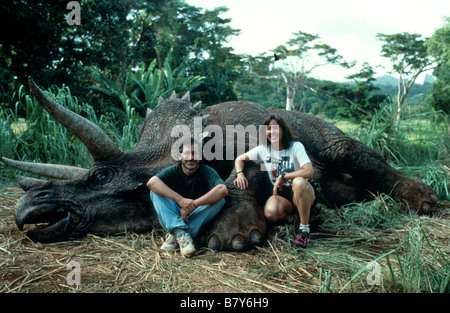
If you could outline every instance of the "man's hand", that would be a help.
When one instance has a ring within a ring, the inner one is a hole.
[[[182,218],[185,223],[189,223],[189,221],[188,217],[190,213],[187,209],[181,209],[180,214]]]
[[[193,199],[183,198],[178,201],[177,202],[181,209],[180,213],[183,220],[187,223],[189,222],[188,217],[188,215],[192,213],[198,206]]]

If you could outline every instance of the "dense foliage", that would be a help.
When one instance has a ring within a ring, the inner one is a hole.
[[[205,106],[231,100],[248,100],[267,106],[284,108],[325,115],[330,118],[359,120],[370,119],[376,110],[385,105],[385,100],[397,94],[398,87],[377,85],[374,78],[375,72],[369,64],[364,64],[361,71],[348,77],[349,82],[344,84],[313,79],[311,75],[315,68],[329,64],[350,68],[355,64],[343,59],[337,50],[321,41],[319,35],[299,31],[287,42],[260,56],[238,55],[226,43],[240,31],[229,27],[230,20],[221,17],[228,9],[224,7],[206,10],[187,4],[182,0],[167,0],[81,1],[81,25],[68,25],[67,1],[57,0],[43,1],[14,0],[0,2],[0,28],[9,30],[2,33],[0,41],[0,85],[2,106],[12,108],[11,97],[31,74],[38,84],[47,88],[53,85],[69,87],[72,94],[92,106],[97,113],[124,111],[127,102],[143,116],[147,107],[153,107],[157,98],[175,91],[180,94],[190,90],[193,101],[202,100]],[[434,85],[429,100],[435,108],[448,113],[448,22],[429,39],[425,40],[418,35],[405,33],[389,35],[379,34],[379,38],[385,42],[382,53],[391,59],[395,70],[400,73],[400,82],[411,84],[410,96],[419,86],[414,84],[414,77],[409,77],[399,64],[419,64],[436,65],[434,74],[438,79]],[[294,67],[297,58],[306,66]],[[414,53],[414,47],[420,47],[420,55]],[[24,116],[25,111],[21,107],[18,113]]]
[[[25,84],[28,75],[32,75],[39,84],[46,87],[54,84],[60,86],[64,84],[70,87],[74,94],[93,105],[96,109],[104,112],[110,107],[121,107],[121,102],[91,88],[105,82],[98,82],[90,75],[94,69],[110,80],[109,84],[115,84],[119,92],[123,93],[127,86],[130,73],[137,67],[150,68],[154,70],[167,71],[167,63],[173,69],[183,66],[182,74],[191,77],[205,77],[198,89],[203,100],[207,103],[216,103],[235,97],[232,88],[239,66],[239,58],[232,53],[232,49],[223,45],[230,37],[238,32],[228,25],[229,20],[219,17],[227,8],[219,8],[209,11],[194,7],[178,0],[156,0],[148,1],[140,0],[110,1],[106,0],[90,1],[81,1],[81,25],[68,25],[66,19],[68,12],[66,8],[67,1],[38,1],[22,0],[0,2],[0,27],[9,31],[3,32],[0,44],[0,86],[6,92],[17,89],[21,84]],[[177,92],[184,92],[196,86],[165,86],[169,88],[178,87]]]
[[[305,61],[308,55],[316,54],[326,63],[349,67],[354,65],[343,60],[338,51],[320,40],[320,36],[299,31],[286,43],[258,56],[238,55],[226,43],[240,31],[229,27],[230,20],[221,17],[227,7],[205,10],[189,5],[182,0],[81,0],[81,25],[67,25],[67,0],[7,0],[0,2],[0,157],[36,162],[72,165],[85,168],[91,167],[92,160],[84,145],[45,112],[27,88],[27,78],[30,74],[47,94],[59,103],[94,122],[108,134],[122,151],[132,150],[138,139],[138,127],[142,122],[147,109],[155,106],[159,97],[167,97],[174,91],[181,95],[190,90],[192,103],[202,99],[204,107],[230,100],[244,100],[275,108],[299,110],[329,119],[350,136],[359,140],[382,155],[390,164],[405,174],[422,180],[434,189],[440,201],[450,202],[449,172],[450,146],[450,88],[450,19],[427,40],[415,34],[380,34],[379,38],[384,41],[384,55],[390,58],[403,86],[410,85],[399,116],[398,84],[384,84],[375,78],[375,70],[366,63],[359,72],[349,76],[347,83],[316,80],[310,75],[319,64],[310,63],[308,68],[289,71],[285,65],[297,57]],[[324,208],[328,218],[312,249],[293,251],[291,228],[270,235],[269,248],[258,248],[258,261],[245,259],[245,274],[219,278],[236,291],[247,290],[247,281],[257,282],[258,292],[262,286],[271,286],[270,291],[299,291],[310,283],[320,292],[366,291],[403,292],[449,292],[447,226],[441,219],[418,218],[398,213],[395,202],[388,195],[377,195],[374,201],[351,204],[335,211]],[[192,273],[201,277],[171,256],[164,268],[141,262],[154,260],[154,234],[107,238],[93,237],[68,248],[58,245],[33,250],[33,254],[44,253],[46,262],[30,262],[22,255],[30,241],[11,239],[12,215],[5,203],[2,213],[5,221],[1,236],[5,266],[12,274],[6,276],[3,291],[41,291],[39,284],[54,290],[73,291],[60,283],[62,262],[73,256],[72,250],[79,246],[83,258],[91,258],[84,253],[99,239],[98,248],[118,246],[120,251],[102,251],[113,256],[104,259],[92,254],[92,266],[83,270],[84,276],[91,269],[95,278],[77,287],[76,291],[174,291],[171,284],[150,284],[178,273],[189,274],[189,288],[175,284],[176,291],[192,292]],[[408,75],[401,66],[401,56],[413,66],[424,63],[434,67],[435,83],[414,84],[414,74]],[[382,265],[381,286],[368,286],[368,259]],[[11,182],[16,174],[30,176],[0,161],[0,184]],[[120,274],[103,275],[116,261],[120,263]],[[207,259],[206,269],[212,269],[209,254],[192,260],[198,262]],[[133,284],[143,276],[152,278],[141,285]],[[124,260],[124,247],[132,247],[130,255]],[[56,259],[47,263],[48,248]],[[51,273],[58,277],[48,284]],[[412,47],[420,48],[420,58]],[[220,264],[230,254],[222,254]],[[71,252],[71,256],[61,254],[62,250]],[[129,271],[122,271],[126,260]],[[260,263],[259,258],[273,261]],[[43,266],[49,270],[42,275]],[[259,268],[251,268],[254,262]]]
[[[169,0],[81,1],[81,25],[67,25],[67,1],[45,1],[14,0],[0,2],[0,28],[9,30],[2,33],[0,44],[0,121],[2,129],[0,136],[1,156],[35,161],[67,164],[88,167],[91,161],[80,144],[63,128],[46,115],[25,87],[29,74],[59,102],[101,126],[124,150],[131,149],[137,138],[137,127],[142,121],[147,109],[155,106],[159,97],[167,97],[174,91],[181,95],[190,90],[192,103],[201,99],[204,106],[231,100],[247,100],[269,107],[299,110],[337,121],[347,120],[355,123],[351,134],[375,149],[396,166],[417,170],[415,175],[428,179],[442,197],[448,197],[448,180],[444,160],[448,160],[448,146],[449,78],[449,21],[429,39],[423,40],[417,34],[378,35],[384,41],[383,53],[392,59],[394,69],[399,70],[398,62],[402,58],[413,64],[434,64],[437,80],[430,89],[431,84],[418,85],[403,70],[400,82],[411,84],[401,121],[392,122],[398,115],[397,88],[391,85],[382,85],[377,82],[374,69],[366,63],[359,72],[347,77],[349,81],[345,83],[317,80],[310,75],[317,66],[332,64],[348,68],[354,66],[342,58],[335,49],[322,42],[319,36],[299,31],[286,44],[275,47],[273,51],[256,56],[235,54],[227,44],[229,39],[240,32],[229,26],[230,20],[220,16],[227,11],[226,7],[207,10],[192,6],[181,0]],[[301,59],[307,66],[289,70],[289,63]],[[309,56],[315,54],[322,60],[320,64],[311,63]],[[410,48],[420,45],[420,55],[415,56]],[[3,180],[14,174],[5,167]]]

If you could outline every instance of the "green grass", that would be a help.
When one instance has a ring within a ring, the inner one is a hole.
[[[307,249],[297,249],[293,243],[293,230],[286,226],[269,234],[269,244],[260,249],[264,259],[258,260],[258,254],[253,261],[259,264],[245,275],[233,277],[250,281],[257,279],[262,284],[294,286],[296,291],[307,286],[316,292],[449,292],[449,236],[450,226],[448,218],[432,218],[412,216],[401,214],[395,201],[386,195],[380,195],[372,201],[350,204],[338,210],[323,209],[327,217],[318,234],[314,232],[311,246]],[[392,119],[392,105],[388,104],[378,112],[369,123],[360,125],[341,121],[336,123],[344,132],[370,146],[384,156],[390,164],[409,176],[419,178],[436,190],[440,201],[449,201],[449,124],[447,116],[431,111],[416,111],[412,114],[405,114],[399,128],[395,128]],[[10,97],[15,109],[11,110],[0,109],[0,155],[13,159],[90,167],[92,161],[84,146],[50,117],[24,89],[24,87]],[[134,109],[129,107],[120,115],[97,116],[92,107],[77,100],[66,86],[46,91],[58,102],[96,123],[113,139],[122,150],[131,150],[137,139],[137,127],[141,122]],[[0,181],[11,182],[16,172],[0,161]],[[369,264],[379,264],[380,284],[371,285],[367,281],[374,269]],[[220,264],[225,256],[219,255],[216,263]],[[25,112],[23,116],[19,116],[18,111]],[[206,266],[212,268],[211,261]],[[229,254],[234,260],[237,256]]]
[[[394,200],[387,195],[381,195],[371,202],[350,204],[338,210],[325,209],[327,218],[317,233],[313,233],[309,249],[294,248],[292,229],[276,233],[271,240],[275,252],[284,256],[284,273],[291,273],[297,268],[306,268],[311,274],[310,281],[318,279],[320,281],[317,292],[331,293],[350,292],[383,292],[412,293],[423,292],[444,293],[450,291],[449,286],[450,269],[448,235],[450,228],[450,220],[406,215],[401,213]],[[281,272],[272,272],[267,275],[280,275]],[[379,272],[378,281],[374,279]]]
[[[0,108],[0,125],[2,129],[0,136],[0,156],[21,160],[36,162],[71,165],[88,168],[92,165],[92,159],[84,145],[57,122],[42,108],[36,99],[28,94],[23,86],[12,95],[10,101],[14,106],[14,110],[7,110]],[[95,123],[107,133],[116,143],[121,150],[131,150],[138,137],[138,127],[142,119],[138,116],[133,108],[128,108],[122,116],[122,121],[113,113],[98,117],[91,106],[80,102],[76,97],[72,96],[68,87],[58,88],[54,87],[46,92],[57,102]],[[0,181],[6,181],[11,180],[13,176],[20,173],[0,162],[1,175]],[[18,112],[25,112],[24,117],[20,117]]]
[[[437,197],[443,201],[450,201],[449,185],[450,163],[450,124],[448,116],[440,112],[434,111],[424,105],[420,106],[421,110],[415,109],[410,113],[405,112],[397,127],[394,117],[394,104],[388,101],[382,108],[378,110],[371,120],[362,124],[357,124],[346,121],[331,121],[335,125],[348,135],[362,142],[382,155],[390,165],[399,170],[408,176],[420,179],[432,187],[436,191]]]

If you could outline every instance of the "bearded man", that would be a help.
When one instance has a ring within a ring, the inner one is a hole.
[[[219,212],[225,203],[225,197],[229,194],[226,185],[214,169],[201,163],[199,145],[193,137],[182,142],[178,158],[179,164],[167,168],[151,178],[147,183],[147,187],[151,190],[150,195],[151,199],[161,225],[167,235],[161,249],[168,251],[175,251],[179,245],[181,255],[188,257],[196,252],[195,245],[193,241],[202,226],[213,219]]]

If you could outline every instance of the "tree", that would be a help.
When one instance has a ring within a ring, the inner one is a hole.
[[[197,35],[192,41],[194,44],[190,51],[189,58],[191,59],[190,64],[190,68],[194,73],[205,77],[202,84],[195,90],[202,94],[201,100],[208,105],[226,101],[237,99],[233,89],[235,83],[241,74],[241,67],[240,56],[233,54],[233,49],[223,45],[233,36],[241,32],[228,26],[232,19],[225,19],[220,16],[227,12],[229,8],[223,7],[218,7],[212,10],[206,10],[197,17],[189,26],[195,30]]]
[[[220,8],[205,12],[180,0],[134,0],[112,1],[107,0],[81,1],[81,25],[68,25],[66,18],[69,12],[66,8],[67,2],[56,0],[13,0],[0,2],[0,27],[4,30],[0,39],[0,91],[7,93],[12,92],[27,82],[27,76],[32,75],[38,83],[45,88],[53,84],[68,86],[74,95],[83,101],[89,102],[98,111],[105,111],[110,106],[120,108],[121,104],[116,97],[107,97],[89,88],[93,84],[98,84],[91,77],[92,70],[102,72],[117,88],[118,94],[126,94],[130,84],[127,80],[140,68],[152,68],[154,72],[179,69],[178,74],[184,73],[186,79],[201,76],[205,78],[195,91],[204,95],[207,104],[234,99],[233,84],[240,72],[239,57],[233,54],[231,48],[224,47],[224,43],[238,32],[229,26],[230,19],[219,18],[228,9]],[[156,58],[155,67],[149,67]],[[191,96],[195,101],[196,94]]]
[[[360,72],[348,76],[345,78],[352,80],[352,83],[337,83],[325,81],[315,88],[318,92],[323,93],[337,101],[339,105],[335,117],[351,119],[358,121],[360,121],[365,118],[370,118],[374,113],[387,98],[387,95],[379,94],[375,94],[374,91],[380,89],[374,85],[375,78],[373,77],[375,73],[370,65],[366,61],[362,66]]]
[[[46,84],[51,81],[68,75],[57,67],[62,59],[69,61],[73,60],[72,56],[60,48],[60,35],[66,33],[67,23],[63,22],[67,11],[64,4],[57,0],[41,1],[21,0],[23,1],[0,1],[0,28],[2,32],[0,39],[0,84],[4,89],[11,88],[19,88],[15,84],[26,84],[27,76],[32,74],[38,80]]]
[[[337,50],[323,43],[317,41],[321,38],[317,35],[314,35],[299,31],[293,34],[295,36],[287,42],[287,46],[281,45],[273,50],[279,62],[277,68],[282,79],[286,87],[286,110],[292,110],[296,108],[294,103],[297,91],[299,89],[302,95],[302,101],[298,111],[304,110],[306,101],[305,92],[307,88],[307,77],[318,67],[328,65],[339,65],[345,68],[351,68],[350,64],[342,60],[342,56],[337,54]]]
[[[110,2],[106,0],[88,1],[81,1],[81,25],[69,25],[66,19],[69,12],[66,7],[68,2],[56,0],[43,1],[20,0],[22,1],[1,1],[0,6],[0,27],[9,31],[3,32],[0,41],[0,60],[7,60],[6,64],[1,64],[3,72],[8,74],[0,75],[2,86],[9,85],[11,89],[18,88],[18,84],[26,84],[27,76],[31,75],[41,86],[60,85],[64,84],[70,87],[74,94],[85,100],[89,91],[86,87],[91,83],[85,69],[92,66],[116,75],[127,68],[134,61],[132,51],[134,47],[129,34],[137,31],[133,20],[129,18],[131,10],[142,1],[127,0]]]
[[[441,28],[436,30],[434,34],[427,40],[426,44],[429,54],[435,58],[437,65],[432,74],[438,79],[433,83],[431,94],[431,104],[435,109],[444,111],[445,113],[450,114],[450,17],[446,17],[444,26]]]
[[[385,42],[382,46],[382,56],[390,59],[393,71],[399,75],[398,91],[397,98],[397,109],[395,117],[397,125],[401,117],[401,113],[408,93],[419,75],[424,72],[433,68],[433,60],[429,57],[425,43],[420,34],[412,34],[405,32],[390,35],[378,33],[377,38]]]

